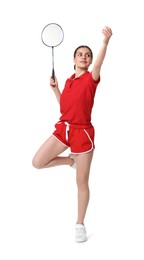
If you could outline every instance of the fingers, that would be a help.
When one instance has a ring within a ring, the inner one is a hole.
[[[110,27],[106,26],[104,27],[106,28],[103,28],[102,32],[104,36],[103,42],[106,44],[108,44],[109,41],[112,35],[112,31]]]
[[[54,85],[55,83],[54,79],[51,77],[50,78],[50,85]]]
[[[104,27],[106,28],[103,28],[102,32],[106,37],[110,38],[112,34],[112,31],[110,27],[106,26]]]
[[[56,76],[54,80],[51,76],[50,78],[50,86],[54,88],[55,86],[56,88],[58,83],[57,82]]]

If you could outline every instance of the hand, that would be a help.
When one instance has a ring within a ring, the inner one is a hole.
[[[55,81],[51,76],[50,79],[50,86],[53,88],[58,88],[58,82],[56,77],[55,76]]]
[[[103,42],[107,44],[109,41],[112,35],[112,32],[111,27],[110,29],[107,25],[105,28],[103,28],[102,32],[104,36]]]

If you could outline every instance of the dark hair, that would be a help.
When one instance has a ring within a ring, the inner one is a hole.
[[[74,54],[74,59],[76,55],[76,54],[78,50],[78,49],[82,48],[86,48],[89,49],[91,56],[92,60],[93,58],[93,53],[91,49],[91,48],[86,45],[81,45],[75,49]],[[75,70],[75,66],[74,64],[74,68]]]

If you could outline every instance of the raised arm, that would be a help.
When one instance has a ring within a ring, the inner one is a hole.
[[[101,48],[99,52],[93,67],[92,72],[92,76],[95,81],[97,81],[100,75],[101,66],[102,66],[106,53],[108,44],[110,39],[112,35],[112,32],[110,28],[106,26],[102,31],[102,32],[104,36]]]
[[[57,99],[58,103],[60,103],[60,98],[61,94],[58,86],[58,82],[56,76],[55,78],[55,82],[51,77],[50,80],[50,85],[55,94],[55,95]]]

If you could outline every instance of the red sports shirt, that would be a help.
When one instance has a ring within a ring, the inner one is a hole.
[[[91,116],[92,108],[94,103],[94,99],[97,86],[100,82],[100,78],[96,81],[93,80],[91,72],[86,72],[79,77],[75,78],[75,74],[73,74],[70,78],[66,80],[65,84],[60,100],[60,110],[61,114],[60,121],[65,121],[69,123],[69,124],[86,125],[91,123]]]

